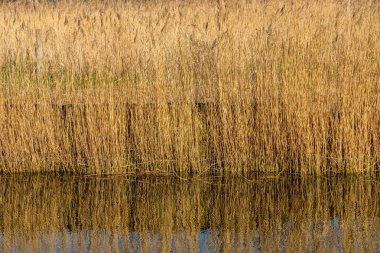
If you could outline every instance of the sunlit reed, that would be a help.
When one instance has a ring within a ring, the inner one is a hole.
[[[145,2],[93,1],[68,3],[64,1],[41,3],[37,6],[22,2],[0,3],[0,170],[7,173],[24,172],[66,172],[87,174],[116,173],[190,174],[267,172],[312,174],[351,173],[375,174],[379,172],[380,142],[380,91],[380,4],[376,1],[343,1],[333,0],[311,1],[170,1],[159,0]],[[36,43],[36,32],[39,28],[42,43]]]

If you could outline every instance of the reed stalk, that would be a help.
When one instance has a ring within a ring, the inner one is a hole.
[[[159,0],[148,2],[91,1],[72,4],[64,2],[39,2],[38,9],[24,2],[0,3],[0,171],[5,173],[28,172],[65,172],[85,174],[116,173],[157,173],[189,175],[262,172],[311,174],[350,173],[375,174],[379,172],[380,144],[379,102],[380,66],[380,4],[375,1],[353,1],[349,3],[336,0],[282,2],[240,1],[191,1],[183,3]],[[40,28],[43,48],[43,67],[35,74],[35,31]]]

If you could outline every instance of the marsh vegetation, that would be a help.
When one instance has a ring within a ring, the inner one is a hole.
[[[311,1],[172,1],[159,0],[122,2],[116,1],[73,1],[41,2],[37,5],[20,1],[0,3],[0,169],[4,173],[27,172],[66,172],[83,174],[138,173],[193,175],[260,172],[313,174],[350,173],[375,174],[379,172],[380,142],[380,6],[378,1],[345,1],[333,0]],[[41,43],[36,46],[36,36]]]

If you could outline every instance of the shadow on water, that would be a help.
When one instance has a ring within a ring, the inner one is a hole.
[[[213,182],[207,181],[182,181],[166,178],[150,178],[142,179],[118,177],[109,178],[57,177],[45,176],[3,177],[0,180],[0,252],[186,252],[370,252],[380,252],[380,200],[379,181],[362,178],[322,178],[304,179],[296,178],[244,180],[240,179]]]

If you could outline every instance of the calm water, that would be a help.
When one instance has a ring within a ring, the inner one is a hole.
[[[224,181],[211,180],[207,181],[181,181],[177,179],[159,178],[139,179],[119,177],[108,178],[52,177],[33,176],[29,177],[3,177],[0,180],[0,252],[7,252],[380,252],[380,181],[361,178],[299,179],[236,179]]]

